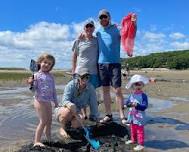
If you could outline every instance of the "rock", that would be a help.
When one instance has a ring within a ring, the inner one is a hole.
[[[99,150],[97,151],[104,152],[112,152],[116,151],[116,152],[120,151],[121,152],[125,151],[129,151],[129,147],[128,147],[124,144],[124,140],[125,140],[129,137],[129,133],[128,128],[114,122],[109,122],[109,123],[93,125],[94,126],[87,126],[90,128],[91,132],[91,138],[93,138],[97,140],[99,140],[101,145]],[[72,139],[69,143],[64,143],[59,140],[51,142],[42,142],[47,146],[43,148],[39,147],[33,147],[33,144],[26,145],[21,148],[18,152],[95,152],[87,141],[84,136],[84,130],[82,129],[75,129],[71,128],[67,130]]]

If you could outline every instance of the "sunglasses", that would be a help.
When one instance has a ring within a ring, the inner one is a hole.
[[[133,84],[136,86],[142,86],[143,84],[144,83],[137,82]]]
[[[102,15],[98,18],[102,20],[103,19],[107,19],[109,17],[106,15]]]
[[[89,28],[93,28],[95,26],[91,24],[88,24],[84,27]]]
[[[89,80],[90,76],[88,75],[84,75],[79,77],[83,80]]]

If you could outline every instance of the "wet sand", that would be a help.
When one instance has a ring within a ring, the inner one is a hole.
[[[145,151],[154,152],[168,151],[173,152],[189,152],[189,90],[189,76],[189,71],[147,71],[131,71],[131,74],[138,73],[154,77],[158,80],[155,84],[150,84],[145,87],[145,91],[149,94],[150,100],[149,101],[150,105],[147,111],[148,118],[148,122],[145,128],[146,132],[146,137],[145,141],[146,149]],[[27,87],[11,87],[4,86],[0,88],[0,151],[15,151],[19,150],[22,145],[28,144],[32,142],[34,135],[35,128],[37,123],[37,119],[33,108],[32,97],[32,93],[28,91]],[[59,126],[56,121],[53,120],[53,127],[52,132],[53,138],[57,138],[57,130]],[[63,87],[64,86],[58,86],[59,101],[61,98]],[[123,89],[126,97],[128,93]],[[65,83],[65,81],[61,83]]]

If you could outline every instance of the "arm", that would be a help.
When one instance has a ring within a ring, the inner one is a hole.
[[[75,72],[76,67],[77,63],[77,53],[74,51],[72,55],[72,74],[76,73]]]
[[[55,107],[58,107],[57,95],[55,85],[54,76],[53,78],[53,97],[54,101],[53,101],[55,105]]]
[[[78,50],[79,40],[76,40],[73,45],[72,50],[73,54],[72,52],[72,74],[76,73],[75,72],[76,67],[77,63]]]
[[[32,78],[33,87],[33,90],[36,91],[38,87],[38,77],[37,73],[33,75],[35,76]]]
[[[126,106],[128,107],[132,107],[132,103],[130,99],[131,98],[131,94],[126,101]]]
[[[143,93],[142,96],[142,103],[140,104],[137,103],[136,108],[135,106],[136,110],[145,111],[148,106],[148,100],[147,95]]]
[[[62,100],[61,99],[60,105],[63,106],[64,106],[69,103],[73,103],[71,101],[73,93],[75,92],[73,92],[74,90],[74,86],[72,82],[74,81],[70,81],[65,87]]]

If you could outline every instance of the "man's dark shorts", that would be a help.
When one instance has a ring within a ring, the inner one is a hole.
[[[119,63],[113,63],[109,64],[99,64],[99,73],[102,87],[103,86],[111,86],[115,88],[121,87],[121,64]]]

